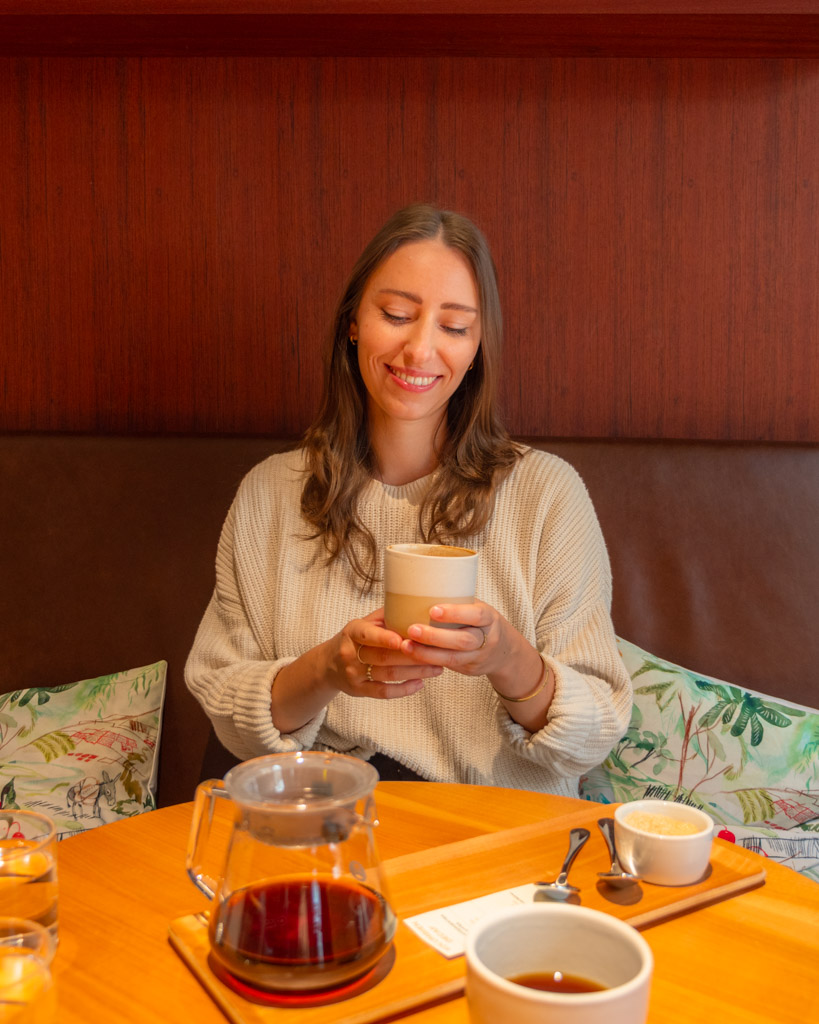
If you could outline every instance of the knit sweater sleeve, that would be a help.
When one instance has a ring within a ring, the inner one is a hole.
[[[512,719],[501,705],[498,710],[503,731],[518,753],[566,777],[578,776],[603,761],[628,727],[632,703],[631,681],[618,650],[610,613],[612,583],[609,560],[602,533],[585,486],[575,470],[556,459],[534,490],[540,517],[533,602],[535,613],[536,646],[555,677],[555,690],[545,727],[532,735]]]
[[[257,632],[251,625],[236,568],[235,538],[237,505],[234,501],[223,528],[217,553],[215,589],[200,625],[185,668],[186,683],[207,714],[221,743],[238,758],[245,759],[267,753],[311,748],[324,719],[324,712],[293,733],[284,735],[273,726],[271,708],[271,688],[278,671],[293,661],[295,657],[271,658],[262,650]]]

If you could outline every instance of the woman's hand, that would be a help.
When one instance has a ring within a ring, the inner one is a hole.
[[[441,628],[432,624],[415,624],[409,628],[410,639],[402,642],[401,649],[405,656],[427,665],[438,665],[468,676],[486,675],[513,718],[532,732],[545,726],[547,713],[554,691],[554,678],[537,651],[495,608],[479,600],[470,604],[439,604],[430,608],[430,620],[443,623],[459,623],[461,628]]]
[[[411,695],[423,687],[425,679],[440,675],[443,667],[420,661],[404,650],[401,636],[385,627],[383,608],[365,617],[348,622],[335,639],[338,645],[333,662],[337,688],[351,696],[387,699]]]
[[[437,664],[465,675],[490,675],[502,671],[516,651],[524,646],[532,648],[521,635],[496,609],[480,600],[470,604],[439,604],[430,608],[430,619],[442,623],[457,623],[463,628],[439,628],[432,621],[429,625],[415,624],[409,628],[410,639],[403,641],[401,648],[405,655],[428,664]]]
[[[384,626],[383,608],[360,619],[352,620],[335,636],[307,651],[277,674],[271,689],[271,715],[274,726],[283,734],[292,733],[303,726],[321,712],[340,691],[354,697],[389,699],[410,696],[422,688],[425,679],[440,675],[443,667],[419,660],[402,650],[402,637]]]

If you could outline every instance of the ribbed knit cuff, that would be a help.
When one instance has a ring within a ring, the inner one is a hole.
[[[531,733],[507,716],[504,730],[512,746],[529,759],[548,768],[552,775],[575,777],[602,761],[610,750],[612,743],[604,735],[610,731],[603,708],[595,699],[590,687],[589,679],[577,671],[548,656],[543,659],[554,674],[555,692],[548,714],[547,724],[535,733]]]
[[[299,729],[289,734],[282,734],[273,726],[271,710],[271,688],[278,672],[296,659],[290,658],[274,662],[248,663],[232,679],[233,701],[233,726],[245,752],[241,756],[257,756],[264,753],[311,749],[326,715],[324,710]]]

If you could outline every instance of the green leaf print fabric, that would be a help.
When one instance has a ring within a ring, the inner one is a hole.
[[[53,819],[60,838],[154,808],[162,709],[165,691],[166,661],[147,666],[64,685],[30,688],[0,695],[0,812],[5,821],[17,809],[37,810]]]
[[[621,638],[617,642],[634,685],[634,703],[629,729],[606,760],[581,779],[581,796],[599,802],[622,802],[651,797],[694,804],[709,813],[717,824],[717,834],[786,864],[819,881],[819,711],[780,700],[690,671],[646,652]]]

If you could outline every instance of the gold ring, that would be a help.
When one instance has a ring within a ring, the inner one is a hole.
[[[487,640],[487,635],[486,631],[484,631],[482,627],[478,626],[482,633],[483,638],[480,646],[478,650],[482,649],[486,644]]]
[[[366,665],[369,663],[364,662],[360,656],[360,652],[364,645],[359,643],[356,647],[356,654],[357,658],[362,665]]]

